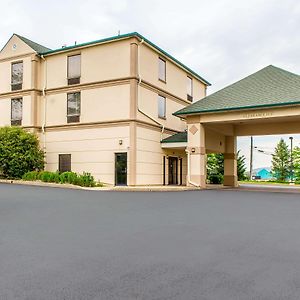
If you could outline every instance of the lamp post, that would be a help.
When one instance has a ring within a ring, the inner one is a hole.
[[[293,136],[289,137],[291,145],[290,154],[290,181],[293,182],[293,137],[291,137]]]
[[[251,136],[250,139],[250,180],[252,180],[253,172],[253,136]]]

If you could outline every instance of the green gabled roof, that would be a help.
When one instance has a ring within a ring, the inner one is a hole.
[[[137,37],[141,40],[143,40],[149,45],[157,50],[180,66],[184,69],[189,73],[193,75],[205,84],[209,86],[211,85],[210,83],[198,74],[182,63],[175,58],[171,55],[144,37],[140,34],[136,32],[131,32],[133,33],[129,33],[110,37],[85,43],[75,45],[56,49],[52,50],[49,49],[40,51],[39,54],[44,56],[61,52],[75,49],[83,47],[112,41],[117,40],[133,37]]]
[[[52,50],[48,48],[39,44],[28,39],[24,37],[17,34],[15,34],[15,35],[28,45],[30,47],[38,53],[45,52],[45,51],[49,51]]]
[[[180,132],[173,135],[169,137],[162,140],[161,143],[174,143],[185,142],[186,144],[187,140],[187,133],[185,130],[184,132]]]
[[[200,114],[214,112],[220,112],[247,109],[254,109],[281,106],[300,104],[300,76],[296,74],[289,72],[274,66],[270,65],[255,73],[212,94],[178,111],[173,114],[179,116],[194,114]]]

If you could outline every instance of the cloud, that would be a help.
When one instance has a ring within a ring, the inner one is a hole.
[[[207,91],[211,93],[268,65],[273,64],[299,74],[300,70],[300,36],[298,32],[300,27],[300,2],[295,0],[253,0],[249,1],[229,0],[208,1],[200,0],[193,0],[185,1],[179,0],[153,1],[129,0],[71,0],[55,0],[38,2],[34,0],[1,0],[1,7],[3,12],[0,21],[0,44],[4,45],[14,31],[49,47],[57,48],[65,44],[70,45],[76,42],[86,42],[117,34],[119,29],[122,33],[138,31],[186,64],[214,85]],[[255,167],[269,165],[271,160],[263,154],[255,154]],[[245,138],[241,138],[239,144],[249,161],[248,143]],[[262,146],[275,145],[278,138],[269,137],[260,142]]]

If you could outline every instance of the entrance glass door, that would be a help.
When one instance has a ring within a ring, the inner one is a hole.
[[[178,158],[176,157],[169,157],[169,185],[177,185],[178,183]]]
[[[115,156],[115,185],[127,185],[127,153],[116,153]]]

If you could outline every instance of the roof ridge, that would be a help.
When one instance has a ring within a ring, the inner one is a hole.
[[[290,71],[284,69],[271,64],[268,66],[266,67],[272,67],[278,70],[284,72],[282,73],[287,73],[295,76],[300,77],[300,75]]]

